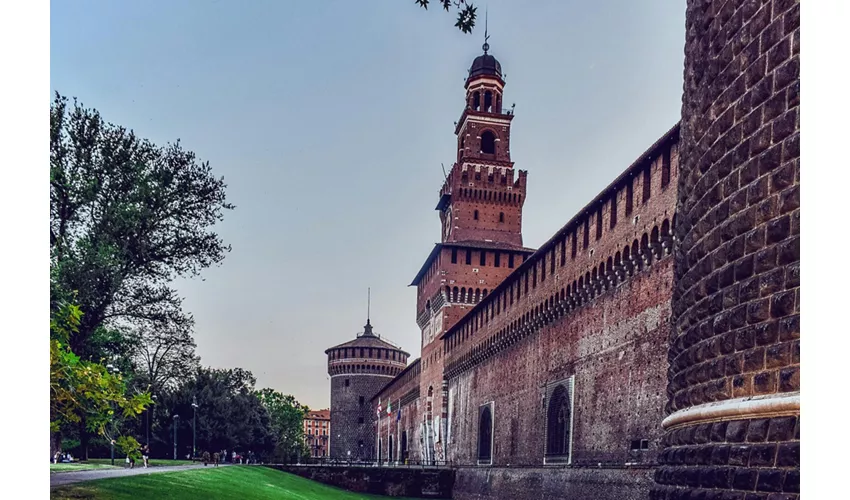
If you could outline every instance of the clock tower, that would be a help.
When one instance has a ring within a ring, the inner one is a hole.
[[[420,392],[425,404],[421,429],[422,459],[427,462],[444,460],[448,401],[447,384],[443,377],[443,358],[441,336],[522,263],[534,250],[522,246],[522,208],[525,201],[527,173],[515,169],[510,150],[510,131],[514,116],[513,107],[504,108],[504,78],[499,61],[489,53],[489,45],[485,42],[482,54],[474,59],[465,83],[465,104],[454,131],[457,138],[457,157],[440,191],[436,208],[442,221],[441,240],[435,246],[411,284],[417,287],[417,322],[422,332]]]

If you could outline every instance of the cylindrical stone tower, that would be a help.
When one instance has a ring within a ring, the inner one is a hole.
[[[371,398],[406,367],[409,354],[373,333],[372,327],[368,319],[363,331],[353,340],[325,350],[328,357],[328,372],[331,377],[331,421],[330,458],[342,460],[369,460],[375,458],[376,439],[374,426],[375,410],[370,403]]]
[[[673,327],[669,351],[668,401],[663,450],[652,499],[797,499],[799,494],[799,359],[800,249],[799,2],[794,0],[687,0],[684,92],[681,129],[675,289],[673,299]]]

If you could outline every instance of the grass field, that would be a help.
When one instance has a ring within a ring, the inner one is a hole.
[[[84,462],[50,464],[50,472],[53,473],[113,468],[111,465],[111,459],[90,459]],[[190,465],[194,462],[187,460],[151,459],[148,464],[153,467],[159,466],[178,465]],[[126,466],[124,457],[118,458],[116,456],[114,468],[122,468]],[[142,466],[142,462],[137,460],[136,467]]]
[[[375,500],[389,497],[352,493],[262,466],[232,466],[215,469],[201,469],[100,480],[56,488],[51,491],[51,499],[58,500],[136,500],[151,499],[174,500],[204,499],[241,500]],[[396,496],[394,500],[406,500]]]
[[[152,466],[185,465],[191,465],[195,463],[190,460],[153,459],[149,459],[149,465]],[[111,459],[107,458],[105,459],[89,459],[86,463],[103,464],[107,465],[111,463]],[[115,462],[116,466],[125,466],[125,458],[121,457],[120,459],[116,457]],[[143,461],[137,459],[136,467],[141,466]]]
[[[50,464],[50,473],[75,471],[114,468],[109,465],[109,460],[106,464],[100,463],[62,463]],[[117,465],[120,462],[116,462]]]

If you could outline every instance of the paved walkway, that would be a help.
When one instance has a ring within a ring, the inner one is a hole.
[[[192,465],[172,466],[159,466],[146,468],[142,467],[114,469],[101,469],[50,473],[50,483],[51,487],[59,486],[93,480],[140,475],[144,474],[172,472],[204,468],[204,464],[196,464]],[[229,465],[222,464],[218,467],[225,467]],[[214,466],[210,465],[205,468],[211,468]]]

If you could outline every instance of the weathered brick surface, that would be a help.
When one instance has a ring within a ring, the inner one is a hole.
[[[590,499],[645,500],[648,495],[649,486],[652,481],[652,470],[647,468],[616,469],[608,468],[507,468],[503,467],[483,468],[462,467],[457,470],[452,498],[458,500],[509,500],[532,499],[561,500]]]
[[[680,149],[681,161],[677,213],[676,283],[673,299],[674,330],[669,353],[668,412],[673,412],[706,403],[741,397],[799,391],[799,1],[741,0],[713,1],[689,0],[686,19],[685,78]],[[653,498],[745,498],[744,491],[752,492],[753,498],[768,498],[768,492],[781,493],[795,499],[799,486],[798,444],[789,439],[789,420],[785,419],[728,422],[726,440],[708,444],[692,439],[692,426],[669,432]],[[728,462],[722,463],[726,451],[718,452],[715,464],[702,459],[731,443],[746,443],[730,447]]]
[[[331,378],[331,423],[332,435],[330,439],[330,457],[336,459],[356,458],[365,459],[372,459],[375,455],[376,439],[373,422],[374,416],[374,409],[369,403],[373,395],[377,393],[392,377],[386,376],[359,374],[337,375]],[[359,403],[361,396],[364,400],[364,404]],[[349,380],[349,386],[345,385],[345,380]]]
[[[445,468],[435,469],[431,468],[427,469],[383,467],[341,466],[303,466],[271,465],[269,467],[304,477],[319,482],[356,492],[393,497],[445,499],[452,498],[452,490],[455,479],[455,471]]]
[[[421,441],[424,437],[422,426],[425,399],[421,397],[420,389],[421,379],[421,358],[413,362],[405,371],[386,385],[372,398],[371,405],[375,409],[379,404],[385,409],[389,403],[392,409],[392,415],[383,410],[380,416],[372,415],[372,424],[375,428],[376,435],[381,437],[382,450],[381,455],[384,459],[392,457],[393,462],[406,463],[404,462],[417,463],[423,459],[421,452]],[[393,450],[390,456],[389,435],[393,436]]]
[[[508,347],[489,356],[487,360],[449,379],[453,400],[449,457],[455,464],[476,464],[479,405],[493,401],[494,439],[493,466],[543,466],[547,414],[542,402],[546,384],[574,376],[574,416],[572,444],[572,464],[580,465],[643,463],[653,464],[660,445],[660,420],[663,416],[664,390],[666,382],[666,368],[661,354],[666,350],[669,331],[670,291],[659,292],[660,285],[672,280],[672,259],[668,258],[655,263],[652,267],[569,313],[565,313]],[[631,451],[631,441],[647,439],[650,443],[648,450]]]

